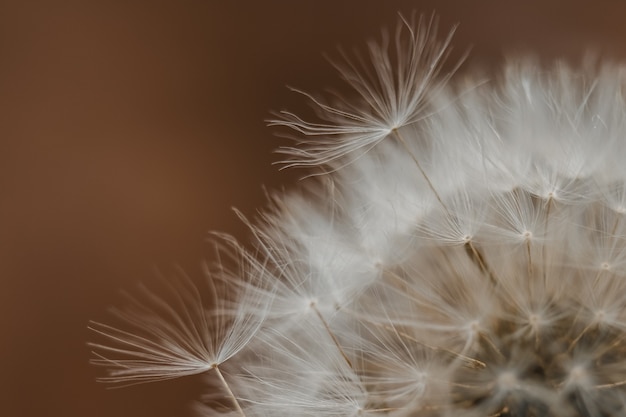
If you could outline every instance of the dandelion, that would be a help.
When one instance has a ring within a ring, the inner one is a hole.
[[[102,382],[129,384],[206,373],[208,387],[197,415],[262,416],[535,417],[626,416],[626,100],[626,70],[615,64],[586,61],[577,69],[560,62],[546,67],[530,59],[511,60],[489,80],[442,73],[452,37],[438,39],[436,18],[414,20],[401,18],[393,42],[387,35],[369,47],[371,62],[347,59],[337,68],[356,93],[331,104],[307,94],[320,111],[320,121],[305,121],[287,111],[273,123],[300,133],[295,146],[284,150],[287,166],[317,167],[322,174],[305,179],[300,191],[273,194],[270,205],[255,221],[242,218],[252,231],[253,245],[247,248],[226,237],[224,254],[207,277],[208,297],[186,277],[173,285],[171,300],[148,291],[115,314],[123,321],[119,326],[95,323],[90,327],[104,339],[92,343],[95,364],[106,366],[110,372]]]

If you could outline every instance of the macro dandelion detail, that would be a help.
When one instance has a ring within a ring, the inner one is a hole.
[[[207,268],[206,291],[184,276],[172,284],[170,301],[148,290],[117,311],[121,326],[93,323],[95,364],[110,369],[103,382],[126,385],[204,373],[207,379],[207,395],[199,400],[197,414],[249,417],[338,416],[589,417],[626,416],[626,70],[618,65],[586,60],[577,69],[560,61],[548,67],[527,58],[511,60],[491,78],[456,74],[457,62],[447,62],[452,34],[440,38],[435,17],[400,20],[395,34],[369,46],[369,62],[358,56],[335,65],[356,94],[333,102],[305,94],[319,112],[320,121],[307,121],[287,111],[269,123],[294,133],[295,146],[282,149],[286,166],[304,166],[313,172],[296,191],[272,194],[269,207],[255,220],[242,219],[250,228],[254,243],[250,249],[225,236],[216,236],[217,262]]]

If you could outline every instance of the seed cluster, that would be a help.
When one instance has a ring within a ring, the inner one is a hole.
[[[467,203],[476,212],[484,212],[485,219],[472,236],[464,235],[457,245],[441,245],[432,228],[421,228],[421,238],[415,251],[399,265],[382,273],[381,282],[369,288],[380,300],[382,291],[387,293],[384,303],[365,302],[367,322],[404,340],[406,349],[431,351],[426,361],[440,364],[443,370],[433,377],[441,382],[439,393],[431,392],[430,399],[417,405],[410,415],[421,416],[459,415],[478,416],[610,416],[623,414],[626,377],[624,326],[626,301],[624,283],[625,271],[619,257],[625,248],[623,212],[607,205],[600,196],[576,203],[557,201],[554,196],[544,199],[521,190],[514,190],[507,196],[497,195]],[[519,230],[519,241],[502,240],[511,212],[502,212],[502,201],[515,202],[516,206],[534,210],[535,229]],[[607,191],[619,195],[625,184],[614,184]],[[464,219],[457,216],[453,224],[462,224]]]
[[[205,373],[210,383],[197,414],[248,417],[345,417],[370,416],[409,417],[589,417],[626,416],[626,136],[625,71],[619,66],[586,61],[576,70],[560,62],[548,68],[530,59],[513,60],[489,80],[470,76],[457,78],[443,70],[452,36],[438,40],[436,19],[401,20],[392,42],[386,33],[379,44],[370,44],[370,65],[359,56],[336,65],[354,90],[355,98],[328,100],[307,95],[319,109],[320,121],[307,121],[286,111],[271,123],[296,131],[296,146],[282,149],[288,166],[304,166],[313,172],[300,191],[272,194],[270,205],[254,222],[240,216],[250,228],[254,244],[252,250],[223,235],[215,235],[216,263],[207,266],[202,285],[184,276],[172,281],[169,299],[148,290],[115,313],[124,323],[118,327],[94,322],[91,326],[105,341],[92,343],[96,363],[110,369],[103,381],[125,385]]]

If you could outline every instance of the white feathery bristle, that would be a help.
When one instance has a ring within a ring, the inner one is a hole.
[[[260,293],[251,282],[242,282],[243,268],[236,272],[229,272],[221,267],[215,271],[207,271],[204,281],[206,285],[198,286],[183,272],[179,270],[175,279],[165,280],[170,292],[171,300],[160,296],[143,286],[138,298],[127,294],[129,302],[125,308],[112,310],[122,324],[118,327],[96,322],[90,323],[90,329],[100,335],[103,341],[89,343],[96,357],[91,363],[109,368],[109,375],[100,379],[104,382],[125,385],[169,379],[206,372],[218,367],[245,348],[262,325],[273,299],[271,291]],[[215,244],[219,255],[237,256],[238,247]],[[246,304],[240,303],[245,298]]]
[[[401,19],[392,42],[384,32],[381,42],[370,42],[369,47],[369,62],[358,56],[351,58],[344,54],[344,62],[334,63],[342,76],[356,92],[356,97],[331,104],[303,92],[320,110],[324,118],[322,122],[308,122],[289,112],[280,112],[281,119],[269,121],[271,125],[286,126],[303,135],[304,139],[297,139],[298,147],[281,148],[280,152],[288,155],[288,159],[284,162],[286,166],[306,166],[311,167],[333,164],[345,165],[350,163],[369,151],[399,128],[413,124],[427,117],[434,110],[429,107],[428,95],[444,86],[450,74],[439,76],[448,54],[453,31],[443,40],[438,40],[438,20],[434,14],[429,20],[421,16],[418,22]]]
[[[332,103],[305,93],[317,107],[321,120],[308,122],[287,111],[270,124],[289,128],[297,134],[295,146],[283,149],[286,165],[312,168],[313,175],[302,182],[300,190],[272,194],[268,208],[254,221],[241,216],[254,238],[250,249],[229,238],[208,278],[208,298],[186,278],[173,285],[171,301],[148,290],[127,309],[117,310],[120,326],[94,323],[91,327],[105,339],[91,344],[97,357],[93,362],[111,369],[104,382],[133,384],[206,372],[208,389],[197,414],[248,417],[314,416],[463,417],[601,417],[626,415],[626,104],[626,71],[616,64],[586,60],[578,68],[559,62],[549,67],[527,57],[508,60],[491,78],[442,72],[452,36],[437,37],[437,18],[400,19],[394,38],[386,34],[379,43],[369,43],[369,62],[357,54],[335,65],[356,94]]]

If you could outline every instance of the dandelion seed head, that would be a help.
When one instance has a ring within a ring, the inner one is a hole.
[[[259,416],[520,417],[602,417],[626,415],[626,169],[623,161],[626,154],[626,72],[618,64],[583,61],[578,69],[561,62],[548,66],[526,57],[508,60],[500,73],[487,80],[470,75],[459,79],[442,69],[450,50],[451,36],[438,38],[437,18],[401,19],[397,31],[369,44],[368,57],[346,54],[337,67],[354,92],[333,102],[303,92],[319,110],[320,121],[307,121],[287,111],[272,123],[295,131],[296,145],[282,150],[286,165],[312,168],[316,175],[301,182],[301,190],[272,194],[268,208],[252,221],[240,216],[249,227],[254,242],[248,248],[226,239],[232,250],[222,263],[239,265],[234,269],[216,267],[209,306],[190,284],[176,290],[175,306],[153,293],[120,316],[130,330],[102,324],[93,327],[108,342],[93,344],[98,363],[113,370],[106,382],[144,382],[204,372],[220,390],[220,411],[241,417]]]

